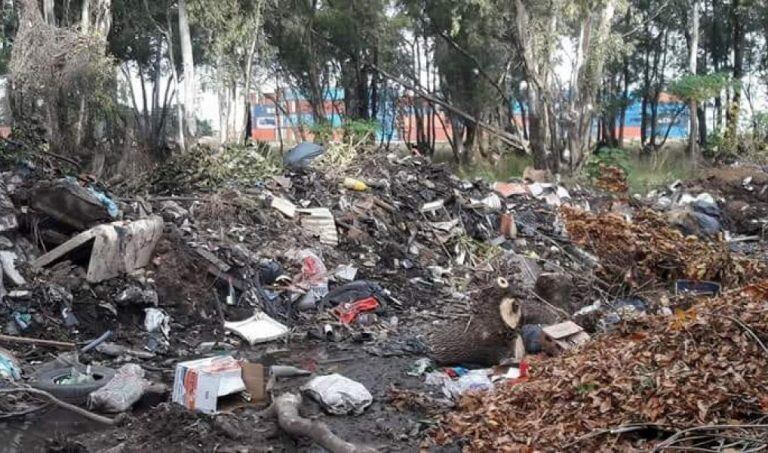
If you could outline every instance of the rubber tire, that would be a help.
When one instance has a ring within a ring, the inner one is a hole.
[[[92,383],[86,383],[70,385],[61,385],[56,383],[57,380],[70,374],[71,367],[61,368],[35,373],[30,384],[34,388],[48,392],[60,400],[77,405],[81,405],[86,402],[89,394],[102,387],[108,383],[115,375],[116,371],[111,368],[96,366],[91,366],[92,374],[101,378]]]

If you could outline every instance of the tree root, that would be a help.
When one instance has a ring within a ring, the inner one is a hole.
[[[345,441],[334,434],[325,423],[314,420],[310,420],[299,415],[299,408],[302,402],[302,396],[292,393],[286,393],[277,397],[269,411],[276,416],[281,429],[293,437],[306,437],[332,453],[364,453],[375,452],[375,450],[367,447],[360,447]]]

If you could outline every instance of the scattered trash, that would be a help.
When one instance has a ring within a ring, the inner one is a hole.
[[[344,304],[348,304],[366,299],[373,298],[379,303],[385,301],[387,297],[384,289],[376,283],[365,280],[357,280],[338,287],[329,292],[321,299],[320,304],[324,307],[335,307]]]
[[[433,365],[431,360],[428,358],[421,358],[416,361],[405,373],[410,376],[419,377],[428,372]]]
[[[33,374],[30,386],[48,392],[59,399],[76,405],[85,404],[89,395],[105,385],[115,376],[115,369],[97,366],[84,366],[80,364],[75,364],[70,366],[48,369],[42,368]]]
[[[718,282],[705,281],[677,280],[675,283],[675,294],[680,295],[689,294],[695,296],[708,296],[713,297],[719,295],[721,290],[721,286]]]
[[[32,265],[36,268],[43,268],[85,246],[92,242],[93,244],[87,269],[87,281],[97,283],[107,279],[145,267],[149,262],[155,247],[163,232],[163,223],[161,217],[152,217],[131,222],[123,221],[105,225],[101,225],[79,234],[65,243],[33,261]]]
[[[368,186],[362,181],[352,178],[345,178],[342,183],[344,187],[351,190],[358,191],[362,192],[368,190]]]
[[[351,282],[355,280],[358,270],[356,267],[349,265],[339,265],[335,270],[333,275],[339,280],[349,282]]]
[[[295,211],[301,214],[300,223],[306,232],[312,236],[318,238],[322,244],[337,246],[339,241],[334,218],[329,209],[325,208],[315,208],[311,209],[298,209]]]
[[[102,411],[108,413],[121,413],[130,409],[135,403],[139,401],[144,393],[145,389],[149,386],[149,382],[144,379],[145,372],[138,364],[127,364],[119,368],[112,379],[103,386],[89,395],[88,400],[88,405],[89,409]]]
[[[310,371],[303,369],[291,366],[277,365],[272,365],[270,368],[270,375],[280,378],[297,377],[308,376],[312,374]]]
[[[155,354],[149,352],[133,349],[113,343],[106,342],[96,346],[95,350],[98,352],[108,356],[114,357],[129,356],[141,359],[151,359],[155,357]]]
[[[146,308],[145,311],[146,314],[144,322],[145,330],[150,333],[161,332],[165,338],[168,338],[170,334],[170,316],[163,310],[156,308]]]
[[[421,206],[419,210],[422,213],[428,213],[437,211],[444,208],[445,204],[445,200],[437,200],[432,202],[426,203]]]
[[[262,312],[257,312],[251,317],[245,320],[234,322],[225,322],[224,325],[225,330],[236,334],[247,341],[251,345],[272,341],[280,338],[286,335],[290,331],[287,327]]]
[[[525,195],[530,194],[528,189],[528,185],[524,183],[510,183],[496,182],[493,187],[494,190],[501,195],[506,198],[516,195]]]
[[[92,196],[96,199],[106,208],[107,212],[112,219],[117,218],[120,212],[117,203],[103,192],[100,191],[91,186],[90,185],[87,189]]]
[[[525,351],[529,354],[537,354],[542,352],[542,340],[541,342],[543,328],[539,325],[526,324],[521,327],[521,333],[524,344]]]
[[[87,229],[94,225],[108,220],[112,218],[107,207],[90,191],[82,187],[73,180],[67,179],[61,179],[54,181],[40,183],[32,190],[30,207],[40,212],[47,214],[56,220],[80,231]]]
[[[157,292],[152,289],[143,289],[137,286],[133,285],[126,288],[115,297],[115,301],[119,304],[127,304],[150,305],[157,306],[159,300]]]
[[[589,341],[590,337],[580,326],[571,321],[566,322],[542,328],[542,335],[541,339],[542,349],[551,355],[557,355],[564,351],[577,347]]]
[[[302,169],[308,167],[311,161],[325,153],[325,149],[321,146],[313,143],[303,142],[298,145],[286,153],[283,159],[283,162],[286,167],[293,169]]]
[[[21,379],[21,369],[18,361],[12,353],[4,348],[0,348],[0,379],[15,381]]]
[[[310,397],[320,403],[329,413],[337,415],[343,415],[350,414],[357,415],[362,414],[367,407],[372,403],[373,399],[369,391],[361,384],[357,382],[338,374],[327,375],[314,378],[302,388]]]
[[[172,397],[172,401],[185,407],[190,410],[197,411],[208,414],[215,414],[217,410],[219,397],[228,395],[246,390],[245,384],[242,378],[242,368],[240,363],[230,356],[220,356],[178,363],[176,367]]]
[[[0,262],[2,266],[3,275],[8,278],[13,285],[18,286],[26,285],[26,281],[22,275],[16,269],[15,263],[18,258],[15,253],[7,251],[0,251]]]
[[[455,380],[449,380],[444,383],[442,390],[444,395],[449,398],[456,400],[468,392],[474,392],[487,391],[493,389],[493,384],[489,377],[489,370],[485,369],[471,370],[460,376]]]
[[[361,313],[375,311],[379,309],[380,305],[377,299],[373,297],[369,297],[358,301],[350,303],[346,303],[336,306],[333,311],[339,319],[342,324],[348,325],[354,322]]]
[[[517,237],[517,228],[513,214],[508,212],[501,215],[499,232],[504,238],[513,239]]]
[[[288,200],[283,198],[277,197],[272,197],[270,207],[280,212],[289,218],[295,218],[297,210],[297,206]]]

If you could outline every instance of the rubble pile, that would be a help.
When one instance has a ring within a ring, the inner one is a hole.
[[[677,431],[702,425],[749,425],[762,417],[768,406],[768,351],[762,341],[768,329],[768,313],[765,308],[768,301],[768,280],[702,302],[668,317],[652,317],[621,325],[616,331],[599,337],[579,350],[556,359],[537,363],[528,382],[498,387],[492,393],[467,396],[462,400],[459,411],[448,415],[434,437],[440,444],[456,437],[466,441],[467,451],[516,451],[531,448],[547,450],[649,450]],[[698,435],[693,442],[676,445],[680,448],[715,448],[723,437]],[[743,448],[738,438],[732,438],[734,449]],[[762,431],[759,443],[764,447],[767,435]]]

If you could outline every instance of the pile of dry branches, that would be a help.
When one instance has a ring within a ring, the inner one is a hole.
[[[768,409],[768,349],[761,339],[768,335],[768,280],[702,303],[689,310],[666,317],[653,317],[631,324],[623,324],[618,331],[600,337],[583,348],[559,358],[533,366],[533,376],[529,382],[498,388],[492,393],[465,397],[459,411],[449,415],[432,437],[439,443],[460,439],[469,442],[469,451],[517,451],[530,447],[539,449],[596,451],[602,449],[648,448],[665,441],[676,447],[693,447],[696,442],[719,442],[725,428],[710,431],[709,436],[692,436],[690,430],[669,438],[669,433],[702,425],[736,425],[756,423]],[[655,440],[644,440],[626,433],[637,433],[638,425],[646,428],[650,425],[663,435]],[[768,441],[765,428],[760,436],[746,439],[766,447]],[[739,432],[739,442],[744,441],[744,432]]]

